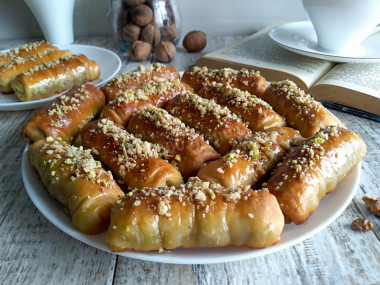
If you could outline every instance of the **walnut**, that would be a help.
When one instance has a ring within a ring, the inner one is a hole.
[[[144,0],[123,0],[124,3],[130,6],[136,6],[144,3],[146,1]]]
[[[123,38],[128,42],[132,43],[138,40],[141,28],[138,26],[132,23],[128,23],[123,29]]]
[[[360,218],[355,220],[351,223],[351,227],[353,230],[360,231],[368,231],[372,230],[373,225],[372,224],[369,220],[365,219],[360,219]]]
[[[173,24],[169,26],[165,26],[161,31],[161,40],[166,41],[171,41],[175,39],[178,34],[178,29],[176,25],[174,24]]]
[[[123,27],[127,24],[128,20],[128,14],[126,10],[122,10],[118,13],[117,20],[117,27],[119,28]]]
[[[168,63],[166,62],[171,62],[173,58],[174,58],[176,53],[176,49],[173,43],[169,41],[161,41],[157,46],[155,52],[155,57],[156,61],[163,62]]]
[[[192,52],[199,52],[204,49],[207,43],[206,37],[205,33],[201,31],[196,30],[190,32],[184,37],[183,42],[183,46],[187,51]]]
[[[132,22],[139,26],[144,26],[151,22],[153,18],[153,10],[148,6],[144,4],[143,4],[136,6],[132,11]]]
[[[130,48],[129,52],[129,56],[132,60],[137,61],[147,61],[149,58],[152,50],[152,46],[149,43],[141,41],[135,41],[131,47]]]
[[[362,198],[368,210],[377,216],[380,216],[380,198],[372,195],[364,195]]]
[[[140,40],[150,43],[153,47],[156,47],[160,41],[160,37],[161,37],[159,29],[156,25],[150,24],[149,24],[142,28],[140,35]]]

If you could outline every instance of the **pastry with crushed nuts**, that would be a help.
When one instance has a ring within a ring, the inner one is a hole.
[[[84,233],[89,234],[97,234],[106,230],[110,221],[110,215],[111,209],[119,198],[124,194],[112,177],[111,173],[103,169],[100,163],[94,160],[90,153],[90,150],[85,150],[81,147],[77,148],[66,143],[58,138],[47,137],[38,141],[31,145],[28,151],[28,157],[30,162],[39,174],[43,183],[52,197],[59,201],[68,211],[71,216],[74,226]]]
[[[10,83],[18,98],[22,101],[30,101],[48,97],[65,90],[71,88],[75,85],[80,84],[97,79],[100,74],[100,67],[95,61],[88,59],[84,54],[78,54],[74,55],[68,55],[44,64],[38,65],[19,75]]]
[[[49,49],[45,51],[25,58],[18,58],[4,65],[0,66],[0,92],[5,93],[12,93],[13,91],[11,85],[11,81],[18,75],[22,73],[27,71],[35,66],[52,61],[58,59],[63,56],[72,54],[72,52],[68,50]]]
[[[233,113],[227,108],[219,105],[213,100],[205,99],[191,92],[186,92],[175,97],[170,101],[166,107],[167,111],[189,126],[204,134],[206,138],[211,142],[214,147],[219,153],[224,154],[228,151],[241,140],[247,139],[252,133],[241,119]]]
[[[183,183],[182,177],[179,171],[172,165],[163,159],[166,154],[166,150],[160,146],[138,139],[117,125],[111,120],[105,118],[94,121],[86,125],[81,132],[83,146],[87,149],[91,149],[94,157],[98,159],[108,168],[127,186],[131,189],[135,188],[173,186],[177,186]]]
[[[219,185],[194,179],[186,184],[176,187],[154,188],[146,188],[130,192],[117,202],[112,212],[111,222],[106,237],[107,242],[113,251],[120,252],[131,250],[142,251],[155,251],[170,250],[181,247],[188,248],[203,247],[246,246],[252,248],[265,248],[278,242],[284,226],[284,219],[275,197],[266,191],[255,191],[240,187],[233,189],[225,189]]]
[[[328,126],[333,125],[342,127],[343,123],[329,112],[320,102],[316,101],[313,97],[302,90],[293,82],[288,80],[277,82],[271,82],[264,94],[260,95],[259,97],[270,104],[276,112],[285,116],[288,126],[292,127],[300,131],[301,135],[305,137],[311,137],[321,129]]]
[[[121,126],[126,127],[130,118],[140,107],[147,106],[151,106],[164,107],[168,102],[168,101],[184,91],[190,89],[190,87],[183,83],[178,79],[171,79],[173,80],[161,81],[153,81],[140,88],[132,90],[127,90],[110,103],[103,108],[101,115],[102,118],[109,118],[117,124]]]
[[[54,50],[52,49],[58,50],[58,47],[44,41],[38,41],[40,42],[36,42],[23,45],[17,48],[12,49],[6,52],[0,52],[0,66],[11,62],[15,59],[18,58],[24,58],[40,53],[44,52],[48,50]]]
[[[267,81],[258,71],[248,70],[249,69],[234,70],[230,68],[214,69],[209,69],[206,67],[201,67],[195,66],[185,71],[181,79],[183,81],[188,84],[193,88],[195,92],[198,92],[204,85],[208,85],[213,82],[228,84],[232,87],[238,88],[244,91],[246,91],[259,97],[263,94],[267,87]]]
[[[163,81],[167,79],[179,79],[180,77],[179,73],[176,67],[172,66],[166,66],[159,63],[147,66],[139,65],[137,70],[123,73],[117,76],[112,79],[104,86],[101,89],[107,97],[107,102],[114,100],[117,96],[123,93],[127,90],[139,88],[148,83],[152,81]]]
[[[217,104],[228,107],[231,111],[239,116],[248,123],[248,127],[253,131],[262,131],[272,127],[281,127],[286,126],[285,119],[274,111],[270,105],[261,99],[247,91],[243,91],[237,88],[232,87],[227,84],[212,82],[212,83],[201,88],[197,93],[200,97],[208,99],[214,99]]]
[[[300,133],[292,128],[281,127],[277,128],[271,128],[264,132],[255,132],[251,138],[240,143],[228,153],[219,159],[210,162],[202,167],[199,171],[197,176],[204,181],[216,182],[227,188],[242,186],[248,186],[254,189],[260,186],[260,182],[265,178],[276,165],[281,158],[289,151],[293,143],[301,139]]]
[[[64,141],[68,143],[72,143],[78,134],[81,128],[98,114],[99,114],[105,104],[105,94],[96,87],[90,84],[85,84],[74,87],[64,94],[57,98],[32,116],[24,126],[22,130],[22,136],[27,137],[33,142],[43,138],[50,137],[56,138],[59,137]]]
[[[276,197],[284,214],[288,221],[292,221],[296,224],[303,224],[317,208],[321,199],[327,194],[333,191],[337,185],[346,175],[352,168],[356,166],[365,155],[366,151],[366,146],[362,139],[354,133],[346,129],[334,126],[330,126],[320,131],[314,136],[299,144],[283,161],[278,164],[276,169],[267,182],[265,187]]]
[[[151,106],[140,108],[131,118],[128,125],[127,130],[135,135],[135,136],[147,141],[158,144],[164,147],[172,157],[172,163],[175,163],[185,179],[196,175],[198,171],[204,163],[219,158],[219,154],[205,141],[203,135],[196,133],[194,129],[188,127],[177,118],[173,116],[163,109]]]

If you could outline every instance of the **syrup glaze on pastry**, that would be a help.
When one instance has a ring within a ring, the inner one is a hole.
[[[32,144],[28,151],[28,156],[31,163],[38,172],[43,182],[49,193],[65,207],[71,215],[73,224],[82,232],[89,234],[97,234],[103,231],[108,227],[111,209],[114,205],[119,197],[123,196],[124,194],[112,177],[111,173],[104,170],[99,161],[95,161],[91,155],[90,150],[86,150],[72,146],[57,138],[48,137]]]
[[[284,225],[284,219],[275,197],[268,192],[241,188],[231,189],[226,189],[218,185],[196,179],[177,187],[155,188],[147,188],[130,192],[118,201],[112,211],[111,222],[105,238],[113,251],[123,251],[132,250],[145,251],[169,249],[169,250],[181,247],[189,248],[198,247],[219,247],[231,245],[238,246],[247,246],[253,248],[263,248],[278,242]]]

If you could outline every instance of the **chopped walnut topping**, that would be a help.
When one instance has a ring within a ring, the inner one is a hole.
[[[236,70],[229,68],[224,68],[217,70],[209,69],[206,67],[201,67],[195,66],[189,71],[190,75],[198,74],[200,82],[204,85],[208,85],[215,81],[216,82],[221,82],[231,84],[239,78],[251,77],[252,78],[260,77],[260,71],[249,70],[244,68],[240,70]],[[249,83],[243,80],[242,83],[246,85]]]
[[[146,199],[154,198],[152,201],[146,204],[148,208],[156,211],[158,215],[168,217],[172,216],[170,212],[172,205],[172,201],[180,201],[185,208],[188,203],[194,203],[198,209],[203,209],[203,214],[207,214],[210,210],[211,205],[216,202],[212,201],[218,196],[223,198],[226,203],[234,203],[243,197],[250,196],[246,193],[249,187],[237,187],[233,189],[226,189],[218,184],[203,181],[196,177],[192,177],[188,182],[177,187],[148,187],[141,189],[134,189],[122,198],[116,205],[119,209],[126,206],[126,203],[130,198],[133,205],[137,202],[141,202]]]
[[[47,143],[43,146],[42,151],[48,155],[48,159],[42,164],[49,169],[52,169],[50,173],[54,177],[59,169],[69,169],[71,173],[70,179],[73,181],[79,178],[92,181],[94,183],[98,184],[103,187],[110,188],[114,182],[115,183],[110,172],[105,171],[93,158],[90,153],[90,150],[84,150],[83,147],[79,147],[72,146],[66,143],[59,138],[48,137],[45,139]]]
[[[365,219],[362,219],[361,218],[354,220],[351,224],[351,229],[358,231],[368,231],[372,230],[373,226],[371,222],[369,220]]]
[[[170,79],[163,81],[153,81],[137,89],[133,89],[127,90],[118,96],[117,96],[115,100],[117,104],[135,102],[140,100],[145,101],[149,100],[153,95],[159,95],[163,96],[164,94],[181,92],[186,90],[185,86],[181,82],[179,79]]]
[[[140,78],[143,74],[148,75],[152,74],[153,70],[159,72],[163,67],[164,69],[165,65],[159,63],[155,63],[155,64],[147,66],[139,65],[136,71],[128,72],[122,74],[111,79],[107,85],[117,83],[125,82],[131,80],[139,80]]]

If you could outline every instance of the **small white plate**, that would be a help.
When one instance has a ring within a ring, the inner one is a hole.
[[[55,45],[61,49],[67,49],[71,50],[74,54],[84,54],[90,59],[95,61],[99,64],[101,71],[99,78],[89,83],[93,84],[98,87],[103,85],[113,77],[117,74],[121,67],[121,60],[117,54],[109,50],[102,48],[94,46],[73,44],[71,45]],[[20,101],[15,94],[2,94],[0,91],[0,111],[24,110],[41,108],[54,99],[63,93],[63,92],[54,96],[38,100],[25,102]]]
[[[122,256],[148,261],[178,264],[205,264],[237,261],[262,256],[276,252],[295,245],[316,234],[325,228],[337,218],[346,208],[352,200],[359,185],[361,173],[361,162],[355,168],[350,171],[342,182],[340,182],[334,191],[326,196],[321,202],[318,208],[303,225],[286,224],[281,235],[281,240],[278,244],[262,249],[252,249],[245,247],[234,247],[212,248],[176,249],[172,251],[164,251],[163,253],[153,252],[138,252],[132,251],[128,252],[116,253]],[[27,157],[28,144],[23,153],[21,169],[23,181],[27,192],[31,200],[41,213],[52,223],[64,232],[76,239],[96,248],[109,252],[111,252],[105,240],[105,233],[94,235],[86,235],[77,230],[73,225],[69,216],[63,212],[63,208],[58,202],[51,197],[43,185],[38,174],[31,165]]]
[[[299,54],[329,61],[345,63],[371,63],[380,62],[380,33],[375,33],[362,42],[359,48],[351,51],[346,51],[343,53],[331,53],[318,47],[316,34],[311,22],[309,21],[305,21],[303,22],[296,22],[283,24],[271,29],[269,32],[269,36],[277,43],[284,48]]]

